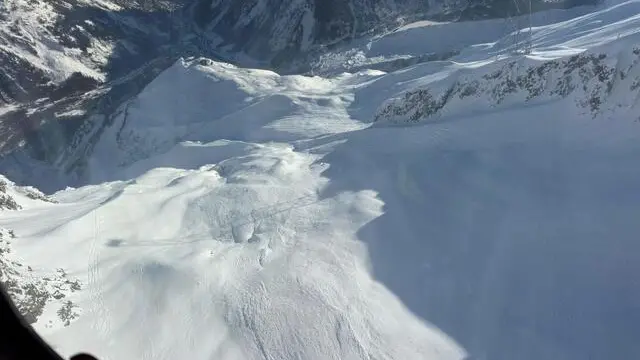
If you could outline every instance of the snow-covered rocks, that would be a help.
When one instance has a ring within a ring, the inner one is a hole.
[[[565,100],[568,106],[575,105],[577,114],[589,114],[594,117],[623,110],[627,116],[640,107],[640,48],[632,48],[609,57],[606,53],[583,53],[563,59],[546,61],[541,63],[524,59],[489,65],[489,69],[498,68],[493,71],[483,68],[474,71],[472,76],[463,71],[452,81],[452,77],[406,92],[400,97],[387,101],[376,113],[374,121],[398,124],[406,124],[472,115],[477,112],[498,111],[502,108]]]
[[[67,326],[80,315],[76,304],[66,297],[71,293],[81,290],[81,283],[76,279],[70,278],[62,268],[58,268],[55,272],[51,269],[34,268],[24,261],[13,249],[15,243],[23,240],[12,230],[0,226],[0,281],[27,322],[34,323],[38,321],[46,328]],[[45,203],[52,203],[50,199],[34,188],[19,187],[0,175],[0,211],[4,212],[20,210]]]

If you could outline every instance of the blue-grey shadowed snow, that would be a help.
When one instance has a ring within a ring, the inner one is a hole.
[[[355,134],[322,160],[331,166],[324,173],[331,181],[324,195],[328,197],[343,191],[374,190],[385,204],[384,214],[359,230],[358,238],[367,244],[374,276],[396,295],[416,314],[441,329],[461,344],[473,359],[515,359],[528,360],[551,359],[631,359],[640,356],[640,346],[635,339],[640,330],[640,280],[634,275],[640,273],[640,221],[640,171],[635,164],[640,154],[640,146],[620,140],[618,144],[604,145],[586,134],[595,126],[590,118],[578,119],[569,127],[558,110],[527,109],[473,118],[465,121],[389,130],[371,128]],[[399,139],[397,147],[379,147],[381,137]],[[484,127],[501,131],[492,135],[484,131]]]
[[[108,247],[112,247],[116,248],[121,246],[126,243],[126,241],[122,239],[111,239],[107,241],[106,246]]]

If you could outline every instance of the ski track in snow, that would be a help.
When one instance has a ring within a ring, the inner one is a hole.
[[[492,46],[467,47],[454,61],[425,63],[394,72],[366,71],[329,78],[288,76],[208,61],[182,60],[163,73],[127,105],[127,111],[104,133],[89,163],[88,186],[56,192],[57,203],[1,214],[0,226],[16,230],[22,240],[14,248],[28,263],[51,268],[60,267],[88,281],[77,301],[84,314],[68,327],[48,329],[36,323],[39,332],[65,355],[87,350],[103,359],[465,359],[635,359],[640,353],[633,336],[640,330],[637,308],[640,285],[632,277],[638,270],[640,247],[635,240],[640,188],[638,125],[629,109],[592,119],[566,100],[495,109],[473,108],[462,118],[443,118],[413,126],[370,125],[381,103],[407,90],[457,76],[502,66]],[[639,1],[626,1],[580,16],[534,27],[532,64],[586,50],[614,54],[640,42]],[[396,51],[441,24],[411,25],[376,43],[372,51]],[[462,23],[456,36],[464,37],[471,25]],[[404,36],[391,50],[383,43]],[[470,46],[478,34],[470,34]]]

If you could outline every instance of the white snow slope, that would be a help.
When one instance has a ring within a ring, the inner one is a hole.
[[[86,350],[104,359],[463,359],[640,359],[636,335],[640,330],[640,242],[640,170],[636,164],[640,155],[640,49],[640,1],[611,2],[591,14],[534,28],[532,55],[496,55],[491,49],[510,37],[470,48],[453,61],[425,63],[391,73],[368,71],[328,78],[279,75],[270,71],[242,69],[204,59],[181,60],[151,83],[137,98],[126,104],[96,147],[88,165],[87,181],[95,185],[60,191],[52,196],[58,203],[36,203],[21,210],[0,213],[0,227],[15,231],[14,251],[27,263],[39,268],[61,269],[84,283],[82,289],[68,295],[80,316],[67,326],[34,325],[64,355]],[[513,75],[533,73],[555,61],[534,88],[496,71],[507,68]],[[455,92],[441,105],[439,92],[457,81],[461,84],[479,84],[480,91]],[[567,92],[554,92],[559,83]],[[421,88],[434,92],[430,99]]]

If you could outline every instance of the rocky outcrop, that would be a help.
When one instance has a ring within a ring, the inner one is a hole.
[[[435,84],[405,92],[402,96],[387,101],[375,115],[374,122],[384,122],[398,124],[406,124],[422,122],[440,118],[447,109],[447,115],[459,115],[461,100],[467,108],[477,103],[480,107],[496,107],[517,103],[523,104],[538,101],[547,101],[561,99],[571,99],[576,106],[585,110],[594,117],[609,108],[634,107],[639,106],[638,101],[640,93],[640,47],[613,58],[605,54],[585,53],[528,67],[521,63],[512,61],[493,71],[476,78],[461,76],[451,84]],[[615,101],[609,102],[610,97],[615,97]]]
[[[49,174],[73,173],[82,168],[96,141],[110,123],[116,109],[139,92],[158,74],[182,56],[201,55],[230,62],[244,57],[225,59],[226,54],[248,54],[259,61],[248,65],[272,67],[292,71],[307,71],[327,48],[363,35],[390,28],[411,20],[463,11],[474,13],[481,7],[495,9],[498,1],[402,0],[167,0],[106,1],[56,0],[5,0],[0,5],[0,108],[0,158],[0,172],[11,175],[16,182],[34,184],[33,179],[45,178],[31,172],[35,167]],[[337,69],[324,69],[320,66],[316,71],[327,74],[370,68],[391,71],[422,62],[445,59],[454,53],[438,54],[391,59],[376,63],[357,63]],[[45,189],[52,181],[49,177],[47,183],[37,184]],[[16,166],[16,162],[33,162],[33,164]],[[485,16],[501,16],[495,12]],[[565,2],[554,2],[556,7]]]
[[[30,324],[38,321],[48,305],[56,307],[57,320],[49,319],[45,326],[54,326],[56,321],[66,327],[79,316],[79,309],[73,302],[66,299],[70,293],[81,290],[81,283],[76,279],[70,278],[63,269],[58,269],[53,272],[42,269],[35,270],[14,253],[12,247],[14,242],[21,240],[12,229],[0,228],[0,281],[20,312]],[[34,188],[26,187],[17,187],[0,175],[0,211],[12,211],[19,210],[23,207],[16,199],[21,196],[37,201],[54,202]]]
[[[37,275],[32,267],[26,264],[13,254],[11,246],[13,241],[19,241],[13,231],[0,227],[0,280],[19,311],[28,323],[36,323],[44,312],[46,306],[55,302],[57,319],[63,326],[67,326],[79,316],[78,306],[65,298],[71,293],[82,289],[81,283],[76,279],[70,278],[63,269],[57,269],[54,273],[47,275]],[[50,320],[45,326],[54,326],[54,321]]]
[[[197,0],[190,8],[190,15],[199,30],[222,38],[222,45],[230,45],[236,51],[243,51],[255,58],[269,61],[271,66],[282,66],[304,53],[340,43],[368,34],[379,32],[396,27],[401,24],[420,19],[432,19],[453,21],[512,16],[528,13],[528,0],[432,0],[428,1],[412,0]],[[532,12],[552,8],[558,8],[595,3],[595,0],[553,1],[532,0]]]
[[[193,19],[200,29],[214,33],[223,38],[225,42],[233,44],[237,51],[243,51],[256,58],[271,59],[276,65],[317,45],[328,45],[350,39],[376,29],[396,25],[403,15],[423,13],[426,9],[424,2],[413,0],[334,0],[327,1],[313,0],[296,1],[287,0],[197,0],[191,8]]]
[[[188,0],[127,1],[117,0],[96,2],[73,0],[8,0],[0,5],[0,107],[7,106],[0,113],[0,168],[18,182],[34,183],[27,180],[33,176],[24,172],[28,168],[52,166],[51,172],[68,169],[67,165],[76,162],[74,155],[88,150],[93,138],[79,139],[89,132],[94,136],[107,125],[109,114],[123,102],[136,94],[158,73],[163,70],[163,60],[177,54],[180,18],[179,8]],[[14,163],[17,158],[28,162],[32,160],[42,164],[16,167]],[[165,62],[167,67],[173,60]]]

